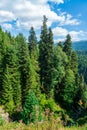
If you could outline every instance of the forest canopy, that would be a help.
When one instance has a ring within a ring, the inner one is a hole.
[[[16,115],[17,112],[20,112],[20,119],[22,119],[24,123],[29,124],[27,123],[34,122],[35,120],[35,112],[38,111],[38,119],[40,122],[41,118],[41,112],[42,112],[47,108],[48,108],[56,114],[58,115],[60,111],[62,114],[62,116],[61,120],[64,120],[63,110],[66,111],[65,114],[67,113],[72,120],[76,122],[78,122],[78,120],[82,119],[86,121],[87,117],[87,87],[86,82],[87,84],[87,78],[85,81],[86,76],[87,75],[83,76],[81,59],[80,58],[78,63],[78,58],[77,54],[72,48],[72,40],[70,35],[68,34],[64,43],[60,42],[55,46],[54,47],[54,43],[53,34],[51,28],[47,28],[47,19],[44,15],[41,30],[40,39],[38,42],[35,31],[33,27],[31,27],[29,32],[28,41],[26,41],[26,39],[23,35],[22,33],[18,34],[16,37],[12,36],[9,32],[5,31],[3,31],[1,27],[0,30],[0,105],[3,105],[5,110],[9,113],[12,118]],[[59,111],[58,106],[62,107]],[[31,113],[32,115],[32,120],[31,117]],[[84,64],[86,63],[85,61]]]

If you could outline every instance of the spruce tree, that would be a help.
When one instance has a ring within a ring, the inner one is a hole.
[[[13,99],[16,110],[21,104],[21,92],[20,77],[19,68],[18,59],[16,55],[15,46],[14,48],[11,44],[8,48],[7,46],[7,49],[5,57],[4,56],[5,67],[8,66],[11,83],[11,86],[13,90],[13,94],[12,92],[13,95]]]
[[[31,82],[32,86],[31,84],[31,89],[33,89],[33,91],[37,94],[39,94],[40,90],[40,77],[39,73],[40,67],[39,69],[38,55],[38,47],[37,49],[38,46],[37,45],[38,41],[37,43],[37,38],[33,27],[31,27],[28,39],[28,45],[29,51],[31,62]]]
[[[78,73],[78,59],[77,55],[75,51],[72,51],[71,56],[71,58],[70,65],[71,63],[70,67],[72,71],[73,71],[75,75]]]
[[[63,83],[66,72],[65,67],[67,65],[68,61],[67,54],[66,56],[65,52],[63,52],[61,47],[60,46],[56,46],[54,50],[54,78],[55,92],[55,98],[57,102],[60,101],[61,103],[61,96],[63,88]]]
[[[37,97],[36,97],[34,92],[30,90],[27,96],[26,97],[25,103],[23,105],[23,110],[21,114],[22,114],[22,119],[24,123],[29,124],[30,122],[34,122],[33,123],[37,120],[39,119],[39,103]]]
[[[43,92],[47,93],[45,94],[51,96],[54,94],[50,94],[53,90],[53,83],[52,85],[53,80],[52,82],[53,78],[52,80],[53,74],[53,35],[51,30],[50,28],[48,32],[47,25],[47,19],[44,15],[42,30],[41,28],[40,46],[39,44],[40,54],[39,58],[40,64],[40,72],[41,80],[42,92]]]
[[[31,66],[29,53],[28,46],[26,42],[26,40],[24,36],[22,35],[24,34],[20,34],[16,37],[17,47],[18,45],[17,49],[18,47],[18,52],[19,64],[20,76],[21,84],[22,98],[22,106],[25,101],[25,97],[26,97],[31,86],[30,71],[30,66]]]
[[[64,43],[63,51],[67,54],[67,55],[69,59],[71,55],[72,47],[71,36],[68,34],[66,37],[66,39]]]
[[[11,76],[9,72],[9,68],[7,64],[6,67],[4,71],[3,80],[3,86],[2,84],[3,87],[2,92],[2,96],[1,101],[4,106],[5,106],[5,110],[9,112],[10,113],[12,113],[14,109],[14,105],[13,96],[13,89],[11,83],[11,77],[9,76]]]
[[[6,44],[3,42],[4,38],[4,31],[3,33],[1,26],[0,28],[0,96],[1,98],[2,85],[3,75],[4,61],[3,60],[6,53]]]
[[[75,84],[76,86],[75,81],[75,77],[73,71],[69,69],[69,70],[66,71],[66,73],[63,84],[64,84],[64,86],[62,92],[63,103],[66,109],[70,109],[71,108],[74,101],[74,99],[77,89],[76,91],[76,87]]]
[[[16,109],[20,107],[21,105],[21,97],[22,99],[21,90],[20,76],[19,67],[18,58],[16,54],[18,52],[15,51],[15,47],[12,47],[12,51],[13,50],[10,54],[11,57],[9,67],[10,67],[10,71],[12,78],[11,76],[11,80],[13,91],[13,98],[15,106]]]

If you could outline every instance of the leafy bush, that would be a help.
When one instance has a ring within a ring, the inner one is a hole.
[[[55,103],[54,99],[50,98],[51,99],[46,99],[46,98],[45,94],[41,94],[40,97],[40,105],[43,111],[44,110],[47,108],[51,109],[49,110],[54,112],[57,111],[62,111],[62,108],[58,105]]]
[[[87,116],[83,117],[77,120],[77,121],[79,125],[83,125],[87,123]]]
[[[31,122],[35,122],[35,121],[40,119],[40,115],[39,106],[38,100],[33,91],[29,91],[29,93],[26,97],[26,100],[23,106],[23,111],[21,112],[22,116],[22,119],[24,123],[29,124]]]
[[[52,111],[54,112],[58,110],[58,107],[54,100],[55,99],[50,99],[48,100],[47,101],[47,106],[45,107],[47,107]]]
[[[0,126],[3,125],[4,121],[2,117],[0,115]]]
[[[41,94],[40,97],[40,102],[39,100],[41,108],[43,110],[45,110],[47,104],[47,100],[45,94]]]

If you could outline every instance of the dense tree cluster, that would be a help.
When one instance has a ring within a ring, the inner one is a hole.
[[[50,102],[52,101],[52,103],[57,105],[58,104],[67,111],[68,111],[70,117],[74,119],[82,116],[82,115],[87,108],[87,87],[85,82],[83,76],[78,73],[78,58],[76,52],[72,50],[72,44],[70,35],[68,34],[64,43],[59,42],[58,46],[54,46],[53,34],[51,28],[47,28],[47,19],[44,15],[43,22],[43,24],[41,28],[40,40],[38,43],[37,38],[33,27],[32,26],[29,32],[28,43],[22,33],[19,34],[15,37],[11,36],[11,34],[7,32],[4,32],[0,27],[0,104],[4,106],[5,110],[9,112],[11,114],[17,111],[22,111],[23,115],[23,119],[26,119],[26,122],[30,122],[30,115],[28,120],[27,118],[28,114],[32,114],[30,112],[34,113],[32,103],[35,107],[35,103],[38,107],[39,106],[39,102],[42,103],[40,107],[44,107],[41,110],[45,107],[45,105],[49,107]],[[73,111],[75,114],[72,115]],[[44,99],[43,103],[42,102]]]

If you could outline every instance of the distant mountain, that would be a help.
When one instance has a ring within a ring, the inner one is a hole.
[[[79,41],[77,42],[73,42],[72,46],[74,50],[78,50],[87,51],[87,41]]]

